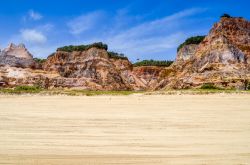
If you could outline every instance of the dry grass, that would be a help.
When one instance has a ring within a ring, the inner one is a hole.
[[[216,94],[220,93],[233,94],[250,94],[250,90],[244,91],[243,90],[225,89],[216,88],[212,89],[205,89],[207,88],[201,89],[196,89],[176,90],[171,90],[149,91],[103,91],[83,90],[68,89],[58,88],[48,90],[41,88],[37,86],[18,86],[14,88],[0,88],[0,94],[21,95],[29,94],[46,95],[58,95],[79,96],[95,96],[102,95],[119,96],[123,96],[135,94],[154,95],[181,95],[179,94],[186,95],[199,95]]]

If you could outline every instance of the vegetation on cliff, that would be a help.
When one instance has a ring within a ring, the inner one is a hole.
[[[225,14],[222,15],[221,18],[232,18],[230,15],[225,13]]]
[[[163,61],[149,60],[142,60],[144,61],[137,62],[132,65],[136,67],[141,66],[157,66],[164,67],[168,67],[174,62],[172,61]]]
[[[120,59],[128,60],[128,59],[125,55],[121,53],[118,53],[110,51],[108,52],[109,58]]]
[[[46,60],[47,59],[34,58],[34,61],[40,64],[43,64]]]
[[[223,14],[223,16],[222,14],[220,18],[241,18],[242,19],[244,17],[234,17],[226,13]]]
[[[55,55],[57,53],[54,52],[50,54],[47,58],[47,59]]]
[[[87,45],[81,45],[75,46],[71,45],[58,48],[57,51],[73,52],[74,51],[84,51],[94,47],[94,48],[105,49],[103,50],[108,50],[108,45],[101,42],[96,42],[98,43],[95,43]]]
[[[178,52],[182,47],[184,47],[186,45],[194,44],[198,44],[202,42],[206,36],[193,36],[195,37],[191,37],[187,39],[186,40],[186,41],[180,45],[179,46],[177,49]]]
[[[71,52],[76,51],[85,51],[91,48],[94,48],[103,49],[107,51],[108,49],[108,45],[101,42],[96,42],[98,43],[95,43],[87,45],[81,45],[75,46],[71,45],[58,48],[57,51]],[[108,52],[109,58],[119,59],[123,59],[127,60],[128,58],[123,54],[110,51]],[[49,57],[55,54],[53,52],[53,54],[49,56]]]

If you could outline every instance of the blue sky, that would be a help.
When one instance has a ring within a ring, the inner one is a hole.
[[[250,0],[152,0],[35,0],[7,0],[1,1],[0,18],[0,48],[2,49],[7,46],[10,42],[17,43],[24,43],[26,46],[35,57],[45,58],[59,47],[66,45],[72,45],[87,44],[100,41],[108,44],[110,50],[126,54],[131,61],[147,59],[166,60],[173,60],[176,55],[176,49],[187,37],[197,35],[206,35],[214,23],[218,21],[220,16],[224,13],[228,13],[233,16],[242,16],[249,20],[250,16],[249,8],[250,4]]]

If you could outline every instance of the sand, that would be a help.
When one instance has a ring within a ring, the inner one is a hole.
[[[146,96],[146,95],[77,97],[67,96],[0,96],[0,165],[7,165],[72,165],[127,164],[131,165],[138,164],[142,165],[183,164],[193,165],[198,164],[224,165],[237,164],[250,164],[250,95],[236,94],[216,94],[212,95],[166,95]]]

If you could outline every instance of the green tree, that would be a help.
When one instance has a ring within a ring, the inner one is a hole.
[[[163,61],[151,60],[142,60],[144,61],[140,61],[133,64],[133,66],[137,67],[138,66],[157,66],[164,67],[168,67],[174,62],[172,61],[165,61],[167,60]]]
[[[87,45],[81,45],[75,46],[71,45],[58,48],[57,51],[73,52],[74,51],[84,51],[94,47],[97,48],[101,49],[108,50],[108,45],[101,42],[96,42],[98,43],[95,43]]]
[[[230,15],[225,13],[225,14],[222,15],[221,18],[232,18]]]
[[[109,58],[119,59],[128,60],[128,59],[125,55],[121,53],[118,53],[110,51],[108,53]]]
[[[40,64],[44,63],[46,60],[47,59],[34,58],[34,62],[35,61]]]
[[[219,90],[221,88],[216,87],[214,84],[210,83],[206,83],[202,85],[200,89],[205,89],[210,90],[215,89]]]
[[[184,47],[186,45],[195,44],[199,44],[203,41],[206,36],[193,36],[195,37],[191,37],[187,39],[186,40],[186,41],[180,45],[179,46],[177,49],[178,52],[182,47]]]

